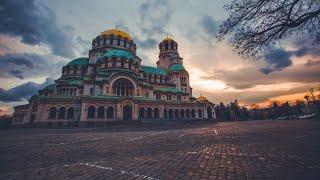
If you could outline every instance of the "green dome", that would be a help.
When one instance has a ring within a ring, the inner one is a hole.
[[[75,59],[68,63],[68,65],[73,66],[80,66],[78,65],[82,66],[86,66],[88,63],[88,58],[81,57],[83,58],[79,58]]]
[[[169,71],[169,72],[174,71],[185,71],[185,69],[182,64],[174,64],[170,66]]]
[[[113,57],[119,57],[128,59],[134,61],[134,56],[131,52],[123,50],[117,49],[112,49],[114,50],[110,50],[106,52],[103,56],[104,57],[110,58]]]

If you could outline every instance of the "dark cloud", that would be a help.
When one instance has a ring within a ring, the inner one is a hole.
[[[140,24],[142,32],[142,34],[146,36],[146,37],[150,37],[158,34],[159,35],[165,35],[169,33],[165,30],[165,29],[171,18],[173,12],[167,1],[163,0],[153,0],[151,1],[146,1],[140,5],[138,10],[140,18]]]
[[[209,36],[214,37],[217,35],[219,27],[217,24],[217,22],[210,16],[206,15],[202,17],[200,23],[201,26],[204,30]]]
[[[2,56],[0,56],[0,77],[10,78],[11,77],[16,77],[20,79],[24,79],[25,77],[48,76],[58,76],[64,63],[63,62],[58,60],[56,57],[47,55],[31,54],[21,53],[23,54],[6,54]]]
[[[156,39],[152,38],[147,38],[149,39],[143,40],[137,39],[136,42],[138,46],[145,49],[149,49],[154,48],[157,44],[158,43]]]
[[[305,66],[311,66],[320,65],[320,61],[318,60],[311,60],[309,59],[305,64]]]
[[[271,51],[264,56],[264,59],[267,64],[267,67],[261,68],[260,71],[265,74],[268,74],[274,71],[280,71],[285,68],[292,65],[292,61],[291,59],[292,53],[284,50],[282,49],[276,49]]]
[[[318,44],[314,44],[313,39],[315,39],[311,34],[311,37],[305,37],[307,36],[299,37],[298,37],[291,41],[293,45],[297,48],[296,52],[294,54],[295,56],[300,57],[308,55],[315,56],[315,57],[320,56],[320,47]]]
[[[31,45],[39,45],[44,44],[48,45],[51,49],[53,54],[65,57],[73,57],[75,54],[74,50],[72,47],[72,37],[68,33],[69,27],[60,28],[58,27],[56,17],[53,11],[49,8],[37,1],[33,0],[2,0],[0,3],[0,17],[1,21],[0,26],[0,33],[22,38],[22,42]]]
[[[228,87],[232,87],[236,89],[242,89],[242,90],[251,88],[260,85],[273,85],[285,83],[316,83],[320,82],[319,78],[320,74],[319,67],[320,69],[320,64],[312,66],[307,67],[303,64],[299,64],[286,69],[282,71],[278,71],[267,75],[260,73],[255,66],[247,67],[239,69],[231,70],[226,69],[214,71],[211,75],[203,77],[201,79],[212,80],[219,80],[225,83]]]
[[[5,102],[13,102],[24,101],[28,99],[34,95],[38,94],[38,91],[46,86],[54,83],[53,79],[51,78],[47,78],[45,82],[41,84],[39,84],[32,82],[28,82],[21,85],[15,87],[7,91],[1,88],[0,89],[0,101]]]

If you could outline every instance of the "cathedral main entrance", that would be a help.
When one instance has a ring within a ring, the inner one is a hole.
[[[123,120],[132,120],[132,107],[131,103],[126,103],[123,107]]]

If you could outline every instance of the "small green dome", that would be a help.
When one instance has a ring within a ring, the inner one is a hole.
[[[86,66],[88,63],[88,58],[87,58],[81,57],[83,58],[79,58],[75,59],[68,63],[69,66],[80,66],[78,65],[82,66]]]
[[[112,49],[114,50],[110,50],[105,53],[104,53],[103,57],[111,58],[112,57],[119,57],[128,59],[134,61],[134,56],[131,52],[124,50],[116,49]]]
[[[169,72],[174,71],[185,71],[185,69],[182,64],[174,64],[169,67]]]

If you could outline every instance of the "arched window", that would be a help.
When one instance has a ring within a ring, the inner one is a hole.
[[[193,108],[191,111],[191,117],[194,118],[195,118],[195,110]]]
[[[116,67],[116,58],[112,58],[112,67]]]
[[[113,93],[118,96],[133,96],[134,91],[134,87],[133,83],[129,80],[124,78],[121,78],[117,80],[113,83],[112,87],[113,89]]]
[[[107,109],[107,118],[110,118],[108,119],[114,118],[114,108],[111,106],[110,105]]]
[[[89,106],[88,108],[88,112],[87,117],[88,119],[92,119],[95,118],[95,106]]]
[[[59,119],[64,119],[65,117],[66,112],[66,108],[64,107],[63,107],[59,108],[58,120]]]
[[[148,108],[147,109],[147,118],[150,119],[152,118],[152,108],[150,107]]]
[[[185,117],[185,111],[186,110],[182,109],[180,111],[180,117],[183,118]]]
[[[124,63],[125,63],[123,58],[122,60],[121,58],[121,68],[124,68]]]
[[[173,119],[173,109],[169,109],[169,119]]]
[[[104,106],[100,106],[99,108],[98,106],[97,113],[97,118],[104,118],[105,116],[105,107]]]
[[[49,119],[55,119],[56,117],[57,109],[55,107],[51,107],[53,108],[50,108],[49,113]]]
[[[145,110],[142,106],[139,110],[139,117],[140,119],[144,119],[145,117]]]
[[[168,117],[167,113],[167,109],[164,109],[164,118],[167,119]]]
[[[76,75],[78,70],[78,69],[77,65],[75,68],[74,66],[74,70],[73,74]]]
[[[186,111],[186,118],[190,118],[190,110],[188,108]]]
[[[210,106],[208,107],[207,108],[208,119],[212,119],[213,118],[212,113],[212,108]]]
[[[72,107],[68,108],[67,115],[67,119],[73,119],[74,117],[74,109],[75,108]]]
[[[202,110],[200,109],[198,109],[198,117],[201,118],[202,118]]]
[[[128,67],[131,71],[131,68],[132,64],[130,60],[129,59]]]
[[[157,119],[159,118],[159,110],[160,109],[156,108],[154,110],[154,118]]]
[[[179,117],[179,110],[177,109],[175,109],[175,118],[178,119]]]

